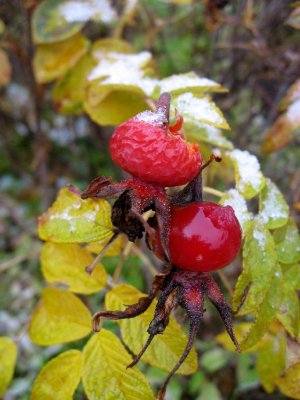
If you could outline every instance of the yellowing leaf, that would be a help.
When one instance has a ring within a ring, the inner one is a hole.
[[[275,317],[279,308],[281,304],[283,286],[282,275],[279,265],[274,271],[274,275],[263,300],[259,304],[256,314],[256,319],[249,332],[240,344],[242,351],[250,348],[260,341],[266,331],[268,327]]]
[[[217,128],[229,130],[230,128],[221,111],[209,97],[202,97],[200,98],[193,95],[194,94],[189,92],[179,95],[172,103],[172,107],[177,109],[184,119],[191,121],[196,121],[211,125]]]
[[[247,199],[251,198],[261,191],[265,184],[265,179],[260,169],[260,164],[255,156],[246,151],[236,149],[230,152],[227,152],[227,156],[232,160],[235,172],[236,187],[243,196]]]
[[[265,390],[270,394],[274,389],[276,380],[284,369],[286,364],[286,345],[285,338],[280,335],[276,335],[268,334],[263,347],[260,348],[258,352],[257,368],[261,382]]]
[[[226,330],[220,334],[216,336],[216,341],[226,349],[233,352],[236,352],[236,348],[229,336]],[[244,337],[246,336],[250,329],[252,325],[251,323],[245,322],[246,323],[235,324],[234,327],[235,336],[236,336],[238,343],[241,343]],[[250,348],[244,351],[246,352],[253,352],[263,345],[262,341],[257,344],[251,348]]]
[[[214,92],[225,92],[228,90],[216,82],[208,78],[200,77],[194,72],[188,72],[190,73],[179,74],[173,75],[163,79],[159,83],[161,93],[166,92],[176,95],[187,92],[197,93]]]
[[[287,93],[281,101],[279,106],[281,111],[283,111],[287,109],[289,105],[296,101],[300,99],[300,79],[297,79],[290,87]],[[300,12],[300,7],[299,10]]]
[[[276,246],[276,249],[279,261],[284,264],[294,264],[300,260],[300,238],[297,226],[294,220],[290,218],[287,224],[281,228],[276,230],[274,233],[274,238]]]
[[[111,400],[115,399],[138,400],[154,400],[154,396],[144,375],[139,371],[137,367],[126,369],[126,366],[130,364],[132,359],[127,352],[117,337],[109,331],[102,329],[99,333],[94,335],[88,342],[84,348],[83,353],[84,364],[83,365],[83,385],[89,400]]]
[[[116,15],[108,0],[99,0],[95,1],[91,0],[45,0],[39,4],[35,10],[32,21],[33,35],[36,43],[41,43],[58,42],[72,36],[78,32],[89,19],[110,23],[115,19]]]
[[[62,353],[48,362],[43,368],[34,382],[32,389],[30,400],[73,400],[73,395],[80,381],[82,369],[82,353],[77,350],[69,350]]]
[[[77,340],[89,334],[91,330],[91,316],[89,311],[79,298],[69,292],[53,287],[44,289],[41,301],[33,312],[29,332],[31,340],[35,343],[41,345],[49,345],[65,343]]]
[[[125,246],[127,239],[124,235],[120,234],[108,247],[107,252],[106,250],[104,256],[112,257],[120,255],[121,252]],[[99,254],[107,244],[108,240],[104,240],[106,241],[96,242],[90,243],[86,245],[86,249],[90,252],[94,253],[95,254]]]
[[[279,377],[276,382],[276,384],[281,392],[287,396],[292,398],[293,399],[300,399],[300,387],[299,383],[300,379],[300,362],[299,362],[295,364],[294,364],[288,368],[285,372],[283,376]]]
[[[97,60],[97,54],[99,54],[99,52],[104,53],[112,53],[110,52],[129,54],[134,52],[132,45],[128,42],[124,40],[113,38],[106,38],[102,39],[99,39],[93,42],[91,50],[91,52]]]
[[[87,250],[76,244],[61,244],[48,242],[42,247],[41,258],[41,266],[42,272],[47,282],[52,283],[58,282],[63,283],[69,286],[69,290],[77,293],[88,294],[101,291],[106,285],[106,273],[102,265],[98,264],[90,276],[84,269],[93,262],[93,258]]]
[[[187,342],[186,336],[179,325],[172,316],[168,326],[162,335],[157,335],[152,342],[143,356],[142,360],[151,365],[162,369],[166,371],[170,371],[179,359],[183,352]],[[148,310],[140,316],[130,319],[117,321],[120,326],[123,339],[127,346],[132,350],[134,354],[138,354],[145,343],[149,336],[147,332],[149,325],[153,318],[156,302],[155,300]],[[105,300],[106,309],[113,310],[123,310],[125,306],[136,303],[141,297],[145,295],[130,285],[118,285],[107,293]],[[194,348],[178,371],[178,373],[185,374],[191,374],[197,371],[197,357]]]
[[[61,112],[68,113],[77,114],[83,112],[83,103],[84,101],[87,83],[87,77],[90,70],[95,66],[95,62],[90,54],[85,54],[76,64],[73,68],[68,71],[66,75],[61,78],[55,85],[52,92],[52,99],[56,108]]]
[[[100,199],[92,199],[82,200],[79,192],[72,188],[62,188],[58,194],[56,201],[52,205],[38,220],[38,231],[40,239],[61,243],[76,243],[93,242],[99,240],[103,240],[112,236],[112,231],[113,227],[111,221],[111,206],[106,200]]]
[[[93,121],[101,125],[116,125],[121,123],[132,117],[138,113],[143,111],[149,107],[146,102],[145,96],[137,87],[125,87],[124,85],[122,90],[114,90],[111,88],[101,86],[101,83],[96,82],[87,88],[87,93],[84,105],[85,110]]]
[[[78,33],[78,34],[68,39],[58,43],[42,44],[37,47],[33,63],[36,78],[39,83],[47,83],[62,76],[77,63],[87,50],[89,42],[85,37]]]
[[[2,336],[0,339],[0,396],[2,397],[7,389],[10,383],[14,373],[17,355],[17,349],[16,345],[10,338]]]
[[[233,298],[233,303],[234,309],[238,309],[242,301],[243,305],[240,310],[240,314],[246,314],[255,310],[259,307],[270,287],[274,275],[277,270],[277,259],[273,237],[265,227],[263,222],[257,218],[250,223],[246,233],[243,248],[243,271],[237,282]]]
[[[8,85],[11,79],[11,72],[12,74],[11,65],[7,55],[5,51],[3,51],[0,47],[0,86],[4,86]]]
[[[270,229],[275,229],[280,227],[286,224],[288,219],[289,213],[289,208],[282,194],[275,184],[269,179],[266,179],[264,188],[262,190],[259,195],[259,214],[263,219],[266,227]]]

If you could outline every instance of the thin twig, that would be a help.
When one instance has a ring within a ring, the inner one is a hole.
[[[131,252],[133,245],[133,243],[132,242],[128,242],[121,254],[121,258],[116,267],[112,278],[112,280],[115,284],[117,282],[122,271],[124,265],[127,259]]]
[[[146,255],[138,246],[134,244],[133,248],[132,249],[133,253],[140,257],[140,258],[143,262],[153,274],[154,275],[156,275],[158,271],[157,270],[153,263],[151,261]]]
[[[227,277],[222,270],[218,270],[217,272],[222,282],[226,288],[231,297],[233,296],[234,291]]]
[[[225,194],[222,192],[213,188],[206,186],[204,186],[203,189],[204,192],[207,193],[211,194],[217,197],[221,197],[220,198],[224,197]]]

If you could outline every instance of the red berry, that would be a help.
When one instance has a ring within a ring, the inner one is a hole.
[[[144,181],[164,186],[175,186],[185,184],[194,178],[199,171],[202,162],[202,158],[198,150],[198,144],[194,144],[188,143],[179,131],[182,124],[181,120],[177,121],[173,127],[169,127],[168,124],[159,113],[147,111],[140,114],[117,127],[112,136],[110,142],[110,149],[112,160],[125,171],[137,178]]]
[[[197,202],[182,206],[172,206],[171,211],[169,242],[169,250],[171,261],[177,267],[185,270],[203,272],[207,272],[223,268],[234,260],[240,248],[242,239],[241,228],[231,206],[223,206],[210,202]],[[159,235],[158,236],[158,243],[156,243],[156,249],[159,257],[161,258],[162,252]],[[150,248],[155,248],[151,242]]]

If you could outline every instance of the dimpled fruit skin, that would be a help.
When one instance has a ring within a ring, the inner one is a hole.
[[[175,186],[185,184],[194,178],[197,174],[201,165],[202,159],[198,149],[198,145],[186,142],[179,134],[174,134],[152,124],[141,121],[131,119],[116,128],[110,140],[110,149],[112,160],[125,171],[137,178],[144,181],[164,186]]]
[[[169,247],[170,257],[173,264],[182,269],[192,271],[208,272],[222,268],[229,264],[233,261],[240,249],[242,237],[241,228],[231,206],[223,206],[210,202],[198,202],[182,206],[172,206],[171,211],[169,242]]]

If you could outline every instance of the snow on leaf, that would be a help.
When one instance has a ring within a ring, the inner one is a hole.
[[[151,365],[162,369],[169,372],[174,366],[182,354],[186,344],[187,339],[185,334],[174,318],[170,316],[170,322],[163,334],[156,336],[143,356],[142,360]],[[132,319],[122,320],[116,321],[120,326],[123,339],[127,346],[137,355],[148,338],[147,330],[153,318],[156,301],[154,301],[148,310],[141,315]],[[141,297],[145,295],[130,285],[118,285],[107,293],[105,300],[106,309],[113,310],[123,310],[125,305],[136,303]],[[197,369],[197,358],[194,348],[178,371],[179,374],[193,374]]]
[[[39,217],[38,224],[38,231],[40,239],[60,243],[76,243],[93,242],[97,240],[103,240],[111,236],[113,227],[111,221],[111,206],[106,200],[100,199],[92,199],[82,200],[79,193],[76,189],[62,188],[58,194],[57,199],[47,211]]]
[[[201,122],[211,125],[218,128],[225,129],[229,130],[230,128],[221,111],[210,98],[206,97],[195,97],[192,92],[188,92],[180,95],[172,101],[172,109],[176,108],[181,115],[182,115],[184,119]]]
[[[221,202],[222,205],[226,206],[228,205],[232,207],[234,211],[236,216],[239,221],[242,228],[243,234],[244,235],[247,227],[249,223],[253,218],[253,214],[250,212],[248,210],[247,204],[245,198],[235,189],[231,189],[224,193],[224,197],[222,197]]]
[[[240,314],[243,315],[257,310],[261,303],[262,303],[271,284],[272,279],[276,272],[278,264],[274,241],[271,234],[264,224],[262,220],[256,217],[250,222],[246,231],[243,249],[243,271],[237,281],[233,298],[233,305],[235,310],[239,309],[242,302],[244,302],[240,310]]]
[[[92,336],[85,346],[83,352],[83,386],[89,400],[109,400],[118,399],[123,400],[127,399],[134,400],[154,400],[154,396],[145,377],[137,367],[126,369],[127,365],[131,363],[132,359],[119,340],[113,333],[103,328],[100,332]]]
[[[265,224],[269,229],[273,229],[278,228],[286,224],[288,218],[289,212],[289,208],[282,194],[275,184],[268,177],[265,181],[265,185],[259,195],[259,215],[263,220]]]
[[[73,400],[73,395],[80,381],[82,366],[82,355],[80,351],[76,350],[69,350],[62,353],[48,362],[42,369],[33,384],[30,400],[52,400],[54,399],[59,400]]]
[[[112,21],[116,19],[116,13],[110,4],[109,0],[67,0],[61,4],[58,8],[58,13],[68,22],[85,22],[89,20],[100,21],[107,23],[111,23]]]
[[[211,125],[196,121],[185,118],[184,123],[184,132],[187,138],[193,142],[197,142],[199,143],[204,142],[224,149],[229,150],[233,149],[233,144],[226,138],[221,130]]]
[[[14,374],[15,367],[17,355],[17,347],[14,341],[7,337],[1,335],[0,340],[0,395],[2,399],[2,397],[6,391],[9,385]]]
[[[236,186],[239,192],[247,199],[254,197],[265,185],[265,179],[260,169],[260,165],[256,157],[247,151],[243,151],[238,149],[236,149],[230,152],[227,152],[227,156],[232,160],[234,166],[235,174]]]
[[[284,285],[282,293],[282,298],[279,310],[278,309],[277,317],[278,319],[289,334],[296,339],[299,338],[300,328],[300,318],[299,303],[299,299],[297,293],[293,287],[289,283],[284,281]],[[284,274],[284,279],[286,276]]]
[[[32,315],[29,331],[30,338],[36,344],[45,346],[70,342],[84,337],[90,333],[91,329],[91,316],[89,311],[82,301],[71,292],[52,287],[43,290],[42,295],[42,300],[37,306]]]
[[[186,92],[221,92],[228,91],[216,82],[207,78],[199,77],[195,72],[188,72],[190,73],[172,75],[172,76],[162,79],[159,83],[161,93],[166,92],[173,94],[178,94]]]
[[[292,264],[298,262],[300,259],[300,238],[297,226],[294,220],[290,218],[287,224],[274,232],[274,238],[276,246],[276,249],[279,261],[284,264]]]
[[[99,262],[91,275],[86,272],[85,268],[93,262],[93,258],[89,252],[85,249],[76,244],[62,244],[47,242],[43,247],[41,253],[41,269],[46,281],[50,283],[59,282],[68,285],[69,290],[76,293],[89,294],[101,291],[106,286],[106,273],[103,267]]]

